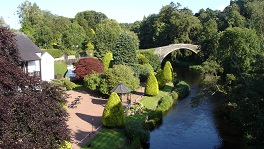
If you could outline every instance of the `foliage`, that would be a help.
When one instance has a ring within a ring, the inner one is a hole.
[[[148,60],[150,65],[151,65],[154,70],[155,71],[159,69],[160,67],[161,69],[161,63],[159,58],[158,55],[155,54],[151,51],[140,51],[140,53],[144,55]]]
[[[113,60],[113,56],[112,53],[109,52],[105,54],[103,60],[102,61],[104,65],[104,69],[105,71],[108,70],[109,66],[110,66],[110,62]]]
[[[121,32],[121,29],[118,23],[114,20],[105,19],[104,21],[97,25],[95,30],[96,34],[94,43],[95,43],[94,47],[95,52],[94,55],[101,60],[104,56],[106,53],[111,52],[113,53],[113,50],[115,46],[119,36]]]
[[[120,99],[116,92],[112,92],[105,106],[102,117],[102,122],[104,126],[111,127],[122,127],[124,125],[125,121],[125,117],[123,107]]]
[[[140,53],[138,54],[137,55],[138,63],[142,65],[150,62],[149,61],[147,58],[145,58],[147,57]]]
[[[63,88],[63,90],[71,90],[77,86],[76,84],[70,81],[70,78],[63,78],[59,80],[57,80],[55,79],[50,82],[53,83],[61,85]]]
[[[66,141],[65,140],[65,145],[64,146],[60,146],[60,148],[58,149],[72,149],[72,146],[70,142]]]
[[[173,69],[170,62],[168,61],[167,61],[164,66],[163,71],[163,79],[167,82],[172,81],[172,77]]]
[[[150,138],[150,132],[149,134],[148,130],[145,130],[141,123],[141,122],[138,121],[128,120],[125,125],[124,132],[127,138],[131,141],[136,138],[138,138],[140,140],[141,144],[145,144],[148,143],[148,142]]]
[[[55,68],[54,73],[56,75],[61,75],[63,78],[65,74],[66,74],[67,70],[67,64],[63,62],[54,62],[54,70]]]
[[[66,102],[63,92],[58,86],[52,86],[46,82],[41,82],[37,79],[33,78],[22,72],[19,66],[19,54],[15,42],[14,35],[6,28],[0,27],[0,66],[1,64],[0,73],[0,120],[0,141],[1,139],[0,148],[59,148],[60,145],[64,144],[64,141],[70,141],[70,131],[67,127],[66,123],[68,114],[62,107],[61,104]],[[41,91],[34,85],[37,84],[41,86]]]
[[[154,96],[159,94],[159,89],[157,80],[154,74],[150,74],[146,83],[145,92],[145,94],[150,96]]]
[[[104,66],[102,62],[95,58],[83,58],[79,60],[75,65],[76,78],[78,79],[82,79],[87,75],[89,75],[95,73],[103,73],[104,71]]]
[[[134,76],[134,73],[131,67],[124,65],[114,65],[114,67],[109,69],[103,73],[101,77],[101,81],[99,87],[100,92],[104,94],[110,94],[110,92],[113,88],[117,86],[119,82],[122,82],[124,85],[132,90],[136,90],[139,86],[139,79]]]
[[[189,86],[186,82],[182,81],[180,81],[180,82],[174,85],[174,89],[173,90],[178,94],[179,98],[183,98],[189,95],[190,91],[190,87]]]
[[[166,80],[164,78],[164,74],[162,69],[161,69],[157,71],[156,76],[158,83],[160,89],[164,88],[166,84]]]
[[[192,65],[194,66],[190,66],[189,69],[192,70],[193,70],[200,73],[204,73],[203,67],[200,65]]]
[[[179,95],[178,94],[177,92],[173,91],[172,91],[171,95],[173,100],[177,100]]]
[[[95,90],[98,89],[100,82],[101,81],[100,74],[94,73],[93,74],[87,75],[85,76],[83,80],[84,82],[85,87],[86,87],[91,90]]]
[[[112,62],[116,65],[118,64],[122,64],[133,65],[137,63],[136,50],[138,50],[138,48],[139,42],[137,37],[134,32],[124,31],[122,32],[121,32],[115,46],[113,50],[113,55],[114,61]]]
[[[164,113],[164,112],[168,111],[171,107],[173,105],[174,101],[171,96],[165,96],[161,98],[159,102],[159,104],[156,110],[161,111]]]
[[[160,110],[156,109],[156,110],[150,112],[148,118],[149,122],[150,120],[154,120],[156,125],[158,125],[162,123],[163,119],[163,112]]]

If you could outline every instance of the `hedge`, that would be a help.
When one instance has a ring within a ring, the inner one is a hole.
[[[63,78],[65,74],[66,74],[67,70],[67,64],[63,62],[54,62],[54,74],[57,75],[61,75]]]
[[[189,95],[190,91],[190,87],[186,82],[182,81],[180,81],[180,82],[175,85],[174,84],[174,89],[173,90],[178,93],[179,98],[183,98]]]

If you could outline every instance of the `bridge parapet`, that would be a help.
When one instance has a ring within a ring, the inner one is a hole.
[[[181,49],[187,49],[192,51],[197,54],[199,51],[199,47],[198,45],[188,44],[172,44],[170,45],[161,47],[157,47],[154,53],[155,55],[156,53],[159,57],[161,61],[162,63],[162,61],[167,55],[173,51]]]

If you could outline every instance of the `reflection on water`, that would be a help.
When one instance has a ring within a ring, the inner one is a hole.
[[[182,68],[178,69],[176,67],[177,77],[179,80],[183,80],[190,84],[191,90],[191,94],[187,97],[176,104],[164,117],[163,122],[161,126],[150,133],[150,149],[208,149],[217,148],[221,146],[222,139],[218,136],[218,131],[214,123],[214,120],[211,103],[205,101],[201,103],[198,107],[192,108],[190,104],[191,98],[196,96],[199,89],[199,84],[202,78],[202,76],[194,72]]]

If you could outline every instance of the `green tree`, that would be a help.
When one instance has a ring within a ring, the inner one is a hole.
[[[95,32],[96,32],[94,49],[95,51],[94,55],[101,60],[103,57],[107,52],[113,52],[113,50],[115,46],[119,36],[121,32],[121,28],[118,23],[114,20],[105,19],[104,21],[96,26]]]
[[[250,29],[243,28],[239,28],[235,27],[236,28],[230,28],[224,31],[220,39],[219,43],[219,47],[217,51],[217,57],[220,62],[221,65],[225,68],[224,73],[235,74],[239,74],[243,79],[244,73],[249,73],[252,69],[252,65],[255,61],[256,63],[256,58],[255,58],[257,54],[261,53],[260,42],[259,38],[255,31]]]
[[[125,118],[124,111],[121,101],[117,93],[113,92],[110,96],[105,106],[102,117],[102,122],[104,126],[111,127],[121,127],[123,126],[125,122]]]
[[[68,114],[61,105],[66,103],[64,92],[60,87],[52,85],[47,82],[43,82],[31,77],[23,72],[20,68],[20,63],[19,52],[16,46],[16,42],[13,34],[6,28],[0,27],[0,68],[0,120],[0,148],[13,148],[11,149],[20,148],[58,148],[66,143],[63,141],[70,141],[70,131],[67,127],[66,120],[67,122]],[[36,90],[36,88],[33,84],[38,84],[41,86],[41,90]]]
[[[145,94],[150,96],[154,96],[159,94],[159,88],[157,80],[154,74],[150,74],[147,80],[145,90]]]
[[[66,28],[66,29],[62,35],[62,40],[65,47],[69,49],[76,50],[76,48],[81,47],[83,40],[84,42],[85,36],[85,32],[83,28],[76,22],[74,22],[72,23],[67,25]]]
[[[126,86],[132,90],[136,90],[139,86],[139,79],[134,76],[134,72],[130,66],[122,65],[114,65],[113,68],[109,68],[104,74],[102,74],[101,80],[99,88],[100,92],[104,94],[110,94],[110,92],[113,88],[117,86],[119,82],[121,82]]]
[[[127,31],[123,31],[119,36],[118,40],[117,40],[115,48],[113,50],[113,59],[114,59],[113,63],[116,65],[120,64],[124,64],[133,65],[137,63],[136,50],[138,50],[139,42],[137,37],[133,32]]]
[[[166,62],[163,69],[163,80],[164,78],[166,82],[172,81],[173,68],[172,67],[171,63],[168,61],[166,61]]]

